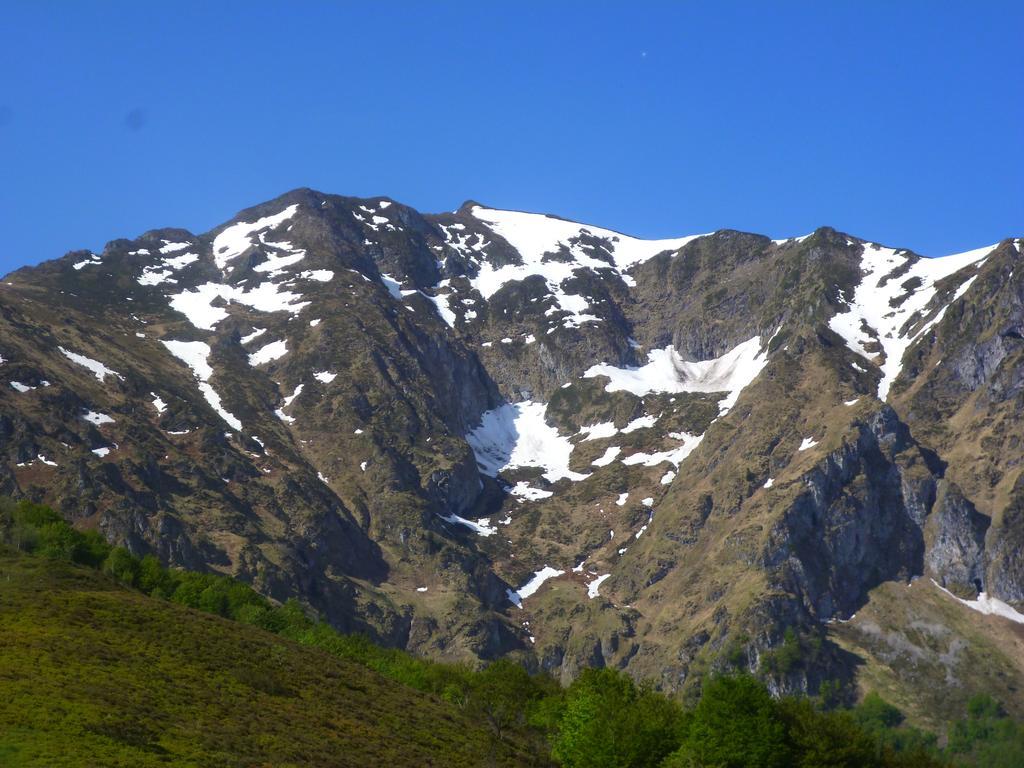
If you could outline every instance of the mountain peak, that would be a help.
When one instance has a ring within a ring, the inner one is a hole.
[[[278,601],[297,596],[335,625],[428,654],[470,660],[511,654],[568,679],[587,663],[618,666],[674,689],[723,664],[723,648],[784,690],[815,690],[822,679],[855,680],[858,669],[833,644],[832,621],[851,619],[884,585],[926,575],[974,605],[978,584],[1013,610],[1024,608],[1024,575],[1013,556],[1024,536],[1007,503],[1024,503],[1017,485],[1022,309],[1017,243],[935,261],[852,238],[827,226],[786,241],[730,230],[653,241],[552,216],[463,204],[455,214],[422,214],[387,197],[347,198],[301,187],[245,210],[204,235],[162,228],[22,271],[0,294],[0,491],[44,500],[138,554],[152,552],[167,563],[230,572]],[[786,626],[819,653],[784,671],[764,661],[787,643]],[[982,455],[974,449],[980,439],[998,447]]]

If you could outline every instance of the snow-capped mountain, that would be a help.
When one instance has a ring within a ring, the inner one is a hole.
[[[465,205],[453,213],[426,216],[387,198],[353,199],[302,189],[253,208],[203,236],[168,228],[14,272],[0,284],[0,491],[47,500],[82,527],[99,527],[109,539],[174,564],[232,572],[278,600],[296,595],[337,625],[436,656],[489,658],[510,653],[569,678],[583,665],[616,665],[672,688],[729,663],[761,672],[783,690],[853,679],[860,664],[888,664],[886,636],[942,611],[997,613],[990,635],[1024,622],[1024,443],[1024,281],[1020,239],[935,259],[824,229],[787,241],[730,231],[651,241],[549,216]],[[786,643],[800,645],[797,663],[781,664]],[[946,646],[930,652],[956,674]]]

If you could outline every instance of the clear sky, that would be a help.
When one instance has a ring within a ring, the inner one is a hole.
[[[165,225],[205,231],[243,208],[302,185],[347,195],[387,195],[425,212],[451,210],[469,198],[497,207],[545,211],[643,236],[682,235],[729,227],[782,237],[803,234],[824,223],[887,244],[937,256],[1024,234],[1024,70],[1020,50],[1024,2],[601,2],[225,2],[0,1],[0,272]]]

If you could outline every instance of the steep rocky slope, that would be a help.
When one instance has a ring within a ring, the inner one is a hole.
[[[0,491],[47,500],[82,526],[94,526],[136,551],[154,551],[169,563],[231,572],[274,598],[298,596],[337,625],[439,657],[488,658],[509,653],[570,679],[582,665],[618,665],[674,690],[723,665],[759,670],[781,690],[815,690],[826,680],[851,681],[859,662],[828,628],[851,617],[879,588],[923,577],[950,591],[938,597],[1003,605],[1004,623],[1024,620],[1024,502],[1021,468],[1024,296],[1020,240],[933,260],[826,229],[783,241],[731,231],[650,242],[552,217],[465,205],[453,213],[426,216],[386,198],[364,200],[298,190],[244,212],[208,234],[163,229],[12,273],[0,286]]]

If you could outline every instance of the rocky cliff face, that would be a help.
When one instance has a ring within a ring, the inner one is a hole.
[[[731,231],[652,242],[551,217],[465,205],[452,214],[426,215],[384,198],[364,200],[299,190],[249,210],[205,235],[168,228],[14,272],[0,286],[0,492],[48,500],[81,526],[98,527],[112,540],[178,565],[232,572],[278,600],[296,595],[336,624],[438,657],[487,658],[510,653],[569,680],[584,665],[617,665],[676,689],[712,669],[735,664],[761,672],[781,691],[852,678],[858,667],[828,629],[856,613],[882,585],[924,576],[970,604],[979,593],[1024,610],[1021,439],[1024,307],[1019,240],[938,260],[876,245],[827,228],[785,242]]]

